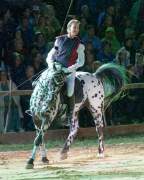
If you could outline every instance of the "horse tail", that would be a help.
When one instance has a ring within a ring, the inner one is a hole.
[[[123,90],[122,92],[122,87],[127,84],[129,80],[127,75],[126,70],[125,68],[119,65],[112,63],[106,63],[98,68],[94,74],[95,75],[100,79],[103,85],[105,94],[105,109],[113,102],[124,96],[124,93],[122,97]]]

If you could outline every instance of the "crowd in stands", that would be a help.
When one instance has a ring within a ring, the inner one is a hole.
[[[144,82],[144,0],[139,0],[77,0],[73,9],[74,14],[72,14],[67,18],[75,18],[79,19],[81,23],[80,30],[80,37],[85,46],[85,53],[86,61],[84,67],[80,70],[91,72],[95,72],[98,67],[103,64],[109,62],[113,62],[121,65],[128,69],[132,82]],[[8,89],[31,90],[32,88],[32,82],[47,66],[45,59],[54,42],[56,36],[60,35],[60,33],[63,23],[59,17],[59,12],[55,12],[56,4],[48,4],[47,1],[38,0],[26,1],[27,3],[21,8],[21,12],[17,9],[14,10],[8,6],[0,9],[0,91],[10,90]],[[29,106],[29,96],[0,96],[0,113],[2,118],[0,121],[0,132],[7,131],[29,131],[34,130],[34,126],[31,117],[26,114],[25,111]],[[139,99],[142,107],[144,106],[142,92],[138,89],[136,92],[131,92],[126,103],[129,114],[133,113],[139,100],[134,101],[133,105],[127,101],[133,101],[139,91]],[[138,111],[137,115],[141,113],[142,109]]]

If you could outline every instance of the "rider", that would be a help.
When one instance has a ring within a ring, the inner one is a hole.
[[[84,65],[85,59],[84,50],[85,48],[83,44],[82,45],[78,36],[80,23],[78,20],[74,19],[73,19],[69,21],[67,25],[67,34],[56,37],[56,39],[54,45],[54,46],[48,54],[46,61],[48,63],[48,67],[51,68],[53,68],[54,63],[56,62],[64,72],[70,73],[71,74],[67,75],[66,82],[67,86],[68,106],[68,119],[70,120],[71,117],[74,109],[75,101],[74,87],[75,85],[75,76],[76,70],[80,67]]]

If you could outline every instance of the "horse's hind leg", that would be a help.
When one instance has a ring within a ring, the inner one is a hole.
[[[62,160],[67,158],[67,154],[69,150],[69,148],[73,141],[78,131],[79,125],[78,124],[78,120],[77,113],[75,113],[75,117],[74,115],[71,121],[70,130],[70,132],[67,139],[61,152],[61,158]]]
[[[94,120],[96,128],[96,129],[98,136],[98,157],[104,157],[104,142],[103,129],[104,125],[103,122],[103,118],[102,120],[103,116],[103,113],[100,107],[96,109],[92,108],[94,109],[91,109],[91,110]]]

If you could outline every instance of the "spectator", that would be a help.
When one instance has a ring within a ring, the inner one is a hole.
[[[47,10],[44,14],[45,18],[46,18],[46,22],[47,26],[51,25],[49,26],[51,26],[52,29],[53,27],[54,33],[55,35],[59,35],[60,34],[60,30],[61,28],[59,20],[56,18],[55,14],[55,10],[53,5],[48,5],[46,6]],[[46,27],[49,29],[51,27]],[[53,37],[52,35],[53,39],[55,36]]]
[[[129,51],[127,51],[125,47],[122,47],[121,50],[120,48],[116,54],[115,62],[120,65],[122,65],[126,68],[130,63],[130,55]]]
[[[11,12],[8,8],[4,15],[3,20],[4,24],[5,36],[6,38],[5,39],[7,43],[13,39],[17,24],[16,24],[15,20],[12,16]]]
[[[114,60],[115,56],[112,52],[111,45],[111,43],[109,41],[105,40],[102,41],[102,46],[101,50],[97,53],[97,58],[101,63],[105,63],[112,62]]]
[[[25,17],[23,17],[22,20],[21,24],[17,27],[17,30],[21,31],[22,37],[24,42],[24,46],[28,49],[31,47],[34,37],[33,25],[32,27],[30,23],[29,25],[29,19]]]
[[[43,58],[46,58],[48,50],[48,44],[44,36],[41,32],[37,32],[36,31],[35,38],[33,45],[33,50],[38,51],[42,54]]]
[[[143,33],[144,31],[143,32],[144,26],[144,1],[142,0],[140,0],[140,5],[138,15],[137,24],[136,29],[139,33]]]
[[[136,56],[135,71],[136,75],[138,76],[142,83],[143,81],[144,83],[144,48],[143,50],[141,45],[141,49],[140,49],[136,52]]]
[[[85,52],[86,56],[88,54],[94,53],[96,56],[96,53],[94,49],[93,45],[91,41],[88,41],[85,45]]]
[[[92,73],[95,73],[96,71],[102,64],[100,61],[92,61],[92,63],[90,63],[90,61],[88,62],[91,64],[88,64],[84,67],[84,71]],[[94,58],[89,56],[93,56],[94,55],[90,55],[89,54],[88,58],[91,57],[89,58]]]
[[[113,27],[113,23],[112,16],[108,15],[107,16],[106,15],[102,25],[100,26],[98,31],[100,31],[98,33],[99,37],[103,38],[105,34],[105,30],[109,27]]]
[[[117,50],[120,49],[120,44],[116,36],[115,31],[113,27],[107,27],[107,29],[105,31],[105,38],[104,36],[103,40],[106,40],[110,42],[111,44],[111,49],[113,54],[116,54]]]
[[[128,91],[128,95],[125,100],[124,103],[126,108],[127,116],[131,118],[129,119],[136,119],[140,122],[142,122],[141,118],[144,116],[144,110],[143,112],[144,102],[144,98],[143,89],[139,89],[139,88],[137,89],[132,89]],[[131,83],[135,83],[142,82],[139,76],[138,77],[136,73],[135,75],[135,67],[133,65],[129,65],[127,68],[130,80],[131,80]]]
[[[18,96],[1,96],[0,101],[0,106],[1,124],[2,126],[1,131],[5,132],[4,131],[4,127],[6,132],[21,131],[22,131],[21,120],[22,117],[23,119],[23,116],[20,104],[20,97]],[[5,71],[1,71],[0,76],[0,91],[8,91],[14,89],[16,90],[16,86],[14,82],[8,79],[7,73]]]
[[[23,56],[20,54],[16,52],[14,52],[13,55],[13,65],[10,69],[11,77],[14,82],[18,88],[19,90],[21,87],[22,82],[23,84],[23,80],[25,76],[25,66],[23,60],[24,62]]]
[[[46,68],[45,62],[40,52],[35,52],[32,59],[32,65],[34,69],[35,74],[39,73],[41,71]]]
[[[80,20],[80,24],[81,22],[80,27],[80,33],[79,33],[81,38],[85,36],[87,32],[87,28],[88,24],[86,18],[83,18],[83,16]]]
[[[124,37],[126,38],[130,38],[130,33],[131,35],[134,31],[134,23],[133,25],[132,20],[128,17],[125,18],[124,27],[123,26],[124,30]]]
[[[90,25],[89,25],[87,30],[87,34],[82,38],[82,42],[85,44],[88,42],[92,42],[94,49],[96,52],[100,50],[101,46],[101,40],[99,39],[100,38],[95,35],[95,30],[94,26]]]
[[[87,5],[83,5],[81,8],[81,13],[80,17],[83,18],[87,19],[86,20],[89,24],[92,23],[92,19],[93,20],[91,15],[89,7]]]
[[[29,23],[29,26],[33,26],[33,22],[32,13],[31,9],[28,7],[26,7],[23,12],[22,15],[22,17],[27,18]]]
[[[14,40],[16,43],[16,41],[21,43],[23,46],[23,41],[22,34],[20,30],[16,31]]]
[[[31,116],[26,113],[26,110],[29,109],[30,95],[24,95],[26,96],[21,96],[21,104],[24,117],[22,120],[23,128],[26,131],[32,131],[34,130],[34,126],[33,121]],[[35,75],[34,68],[31,66],[27,66],[26,69],[26,73],[25,71],[26,77],[23,81],[24,82],[21,88],[21,89],[26,90],[31,90],[33,89],[32,85],[34,78],[34,73]]]
[[[0,61],[3,57],[3,53],[4,49],[5,39],[4,30],[3,19],[0,19]]]
[[[130,11],[130,13],[129,14],[133,22],[134,25],[134,27],[137,27],[137,25],[139,26],[140,25],[141,25],[141,20],[139,20],[140,17],[139,17],[140,10],[143,8],[143,0],[138,0],[134,2]],[[138,23],[138,20],[140,23],[139,25],[137,24]]]
[[[84,71],[91,72],[91,73],[95,72],[94,66],[95,68],[94,64],[95,60],[95,56],[94,53],[90,52],[92,53],[87,54],[86,57],[85,65],[83,69]]]
[[[100,13],[98,17],[97,24],[98,28],[100,28],[104,22],[106,16],[111,16],[112,18],[112,22],[114,22],[115,10],[114,6],[112,5],[111,5],[106,8],[107,9],[101,12]]]
[[[38,24],[34,27],[34,31],[35,35],[37,32],[41,32],[44,36],[44,37],[47,41],[49,37],[49,32],[47,27],[46,24],[46,20],[44,16],[40,16],[38,22]]]
[[[32,10],[32,19],[31,17],[32,21],[32,25],[35,26],[38,24],[38,21],[41,14],[40,9],[41,8],[37,5],[33,5]]]
[[[134,65],[135,63],[135,51],[136,51],[134,46],[134,42],[132,38],[126,38],[124,41],[124,46],[126,50],[130,53],[130,64]]]
[[[144,44],[143,46],[144,42],[144,33],[143,33],[139,35],[137,43],[138,43],[138,47],[137,45],[138,48],[136,49],[144,49]]]

